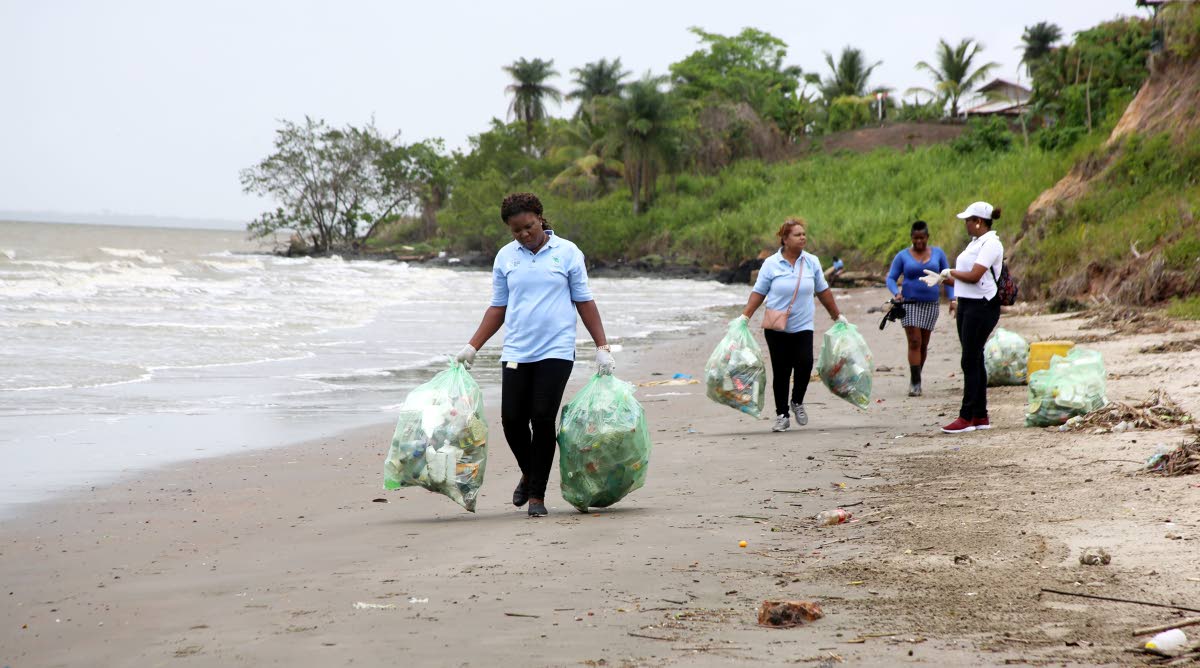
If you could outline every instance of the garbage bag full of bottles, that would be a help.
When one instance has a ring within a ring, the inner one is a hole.
[[[469,511],[474,512],[478,493],[483,481],[487,456],[487,425],[483,412],[483,396],[479,386],[462,364],[452,361],[449,367],[410,392],[401,406],[396,428],[384,466],[384,484],[387,489],[415,486],[444,494]]]
[[[634,396],[635,387],[610,375],[596,374],[562,409],[558,439],[562,494],[565,500],[581,512],[587,512],[588,507],[608,507],[644,485],[652,445],[643,408]]]
[[[863,409],[868,408],[872,388],[874,367],[871,351],[855,326],[847,322],[836,322],[823,334],[823,341],[817,364],[819,377],[832,393]]]
[[[984,349],[984,361],[989,386],[1012,385],[1024,385],[1027,381],[1027,367],[1029,355],[1029,344],[1021,335],[998,326],[986,342]]]
[[[747,321],[735,320],[729,327],[727,334],[718,344],[705,365],[706,396],[716,402],[757,417],[764,406],[766,369],[761,349],[751,333]]]
[[[1048,369],[1036,371],[1029,376],[1028,397],[1029,403],[1025,419],[1026,426],[1044,427],[1061,425],[1074,416],[1087,414],[1106,405],[1106,374],[1101,354],[1097,351],[1083,348],[1075,347],[1064,356],[1053,356]]]

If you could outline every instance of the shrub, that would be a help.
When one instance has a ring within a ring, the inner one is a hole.
[[[870,98],[862,98],[854,96],[844,96],[834,99],[830,105],[828,113],[828,127],[831,132],[836,132],[855,129],[869,125],[872,121]]]
[[[965,132],[951,142],[952,149],[961,154],[973,153],[980,151],[1007,151],[1013,146],[1013,135],[1004,120],[998,117],[990,117],[986,119],[975,118],[969,121]]]
[[[1034,133],[1035,141],[1039,148],[1046,151],[1062,150],[1073,146],[1087,133],[1084,127],[1056,125],[1058,126],[1042,128]]]

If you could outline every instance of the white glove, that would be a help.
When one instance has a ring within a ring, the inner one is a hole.
[[[849,322],[843,314],[839,314],[838,319],[837,317],[836,322],[842,323],[849,324]]]
[[[598,347],[596,354],[597,373],[601,375],[612,375],[616,369],[615,361],[608,345]]]
[[[477,351],[474,347],[469,344],[466,344],[455,357],[455,361],[456,361],[462,364],[468,369],[470,369],[474,361]]]
[[[947,268],[938,273],[928,269],[924,270],[925,276],[921,277],[919,280],[930,287],[934,287],[949,279],[951,270]]]
[[[740,315],[729,323],[731,326],[737,324],[744,324],[749,322],[749,319],[745,314]]]

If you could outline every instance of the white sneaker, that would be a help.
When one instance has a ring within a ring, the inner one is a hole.
[[[782,414],[777,416],[777,418],[772,428],[772,432],[780,432],[787,431],[790,427],[790,422],[788,414]]]
[[[795,402],[790,403],[791,410],[794,414],[798,426],[805,426],[808,422],[808,417],[803,405]]]

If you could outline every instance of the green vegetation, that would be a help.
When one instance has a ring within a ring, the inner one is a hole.
[[[729,36],[693,29],[698,48],[669,67],[669,74],[630,80],[618,57],[571,68],[570,118],[551,117],[549,107],[565,97],[551,82],[554,60],[521,58],[503,69],[512,76],[508,122],[495,119],[462,150],[449,155],[438,139],[405,145],[368,127],[329,128],[319,121],[282,125],[273,155],[242,173],[245,190],[275,198],[281,207],[251,223],[254,233],[295,228],[317,253],[345,247],[413,254],[439,250],[492,252],[510,238],[498,217],[498,204],[510,191],[536,192],[556,230],[580,244],[594,263],[641,262],[644,266],[737,264],[774,245],[774,231],[787,215],[808,219],[813,250],[821,256],[839,255],[855,268],[881,270],[907,241],[907,225],[918,217],[930,223],[934,243],[951,251],[966,241],[954,214],[967,202],[985,198],[1007,211],[997,228],[1008,240],[1023,237],[1018,251],[1024,285],[1048,287],[1068,276],[1118,271],[1140,247],[1176,285],[1200,285],[1200,129],[1188,135],[1128,135],[1115,147],[1104,142],[1143,80],[1155,33],[1149,21],[1123,18],[1077,33],[1073,42],[1060,46],[1061,28],[1044,22],[1027,27],[1022,37],[1023,61],[1034,79],[1034,98],[1019,121],[1022,142],[1002,118],[973,119],[959,138],[945,145],[833,155],[818,149],[821,135],[876,124],[875,92],[888,90],[869,81],[878,64],[852,45],[826,57],[826,77],[789,65],[786,43],[753,27]],[[933,76],[935,86],[898,105],[886,99],[889,119],[953,123],[963,97],[980,86],[995,65],[981,59],[982,46],[968,38],[937,44],[936,59],[916,65]],[[1021,220],[1030,203],[1077,165],[1103,181],[1079,199],[1027,230]],[[1168,52],[1176,57],[1200,46],[1200,7],[1164,10]]]
[[[1181,141],[1166,133],[1150,136],[1131,134],[1119,145],[1084,153],[1084,160],[1096,160],[1099,151],[1110,151],[1116,156],[1099,183],[1060,216],[1047,224],[1040,237],[1027,243],[1025,252],[1030,259],[1027,280],[1049,287],[1058,279],[1089,267],[1101,271],[1113,270],[1129,260],[1134,245],[1144,251],[1163,243],[1166,269],[1200,273],[1200,227],[1196,219],[1200,214],[1200,130],[1195,130]]]
[[[1200,320],[1200,295],[1194,295],[1189,297],[1172,299],[1167,308],[1168,315],[1175,318],[1191,320]]]
[[[679,174],[643,217],[634,218],[620,193],[583,202],[551,193],[543,198],[555,229],[587,248],[590,256],[609,260],[620,257],[632,260],[654,253],[678,262],[695,261],[703,265],[736,263],[774,245],[774,233],[785,216],[798,215],[809,221],[814,253],[847,257],[852,264],[878,268],[907,243],[906,225],[919,217],[928,221],[936,243],[952,250],[965,243],[964,231],[954,216],[965,203],[985,197],[1021,212],[1045,189],[1066,173],[1074,159],[1069,155],[1032,148],[965,156],[944,144],[904,152],[882,149],[867,155],[819,155],[791,163],[766,164],[756,161],[742,161],[713,175]],[[458,248],[490,251],[509,240],[507,231],[496,217],[497,197],[471,197],[469,207],[453,201],[441,223]],[[500,195],[504,189],[493,183],[493,194]],[[1003,224],[1019,225],[1019,213],[1012,222]]]
[[[958,117],[960,99],[983,83],[991,72],[999,64],[992,62],[977,65],[975,60],[983,49],[982,45],[969,38],[961,40],[957,47],[952,47],[944,40],[940,40],[936,53],[936,66],[924,61],[917,63],[917,69],[926,71],[934,78],[935,86],[934,90],[916,88],[909,92],[922,92],[950,102],[950,117]]]

